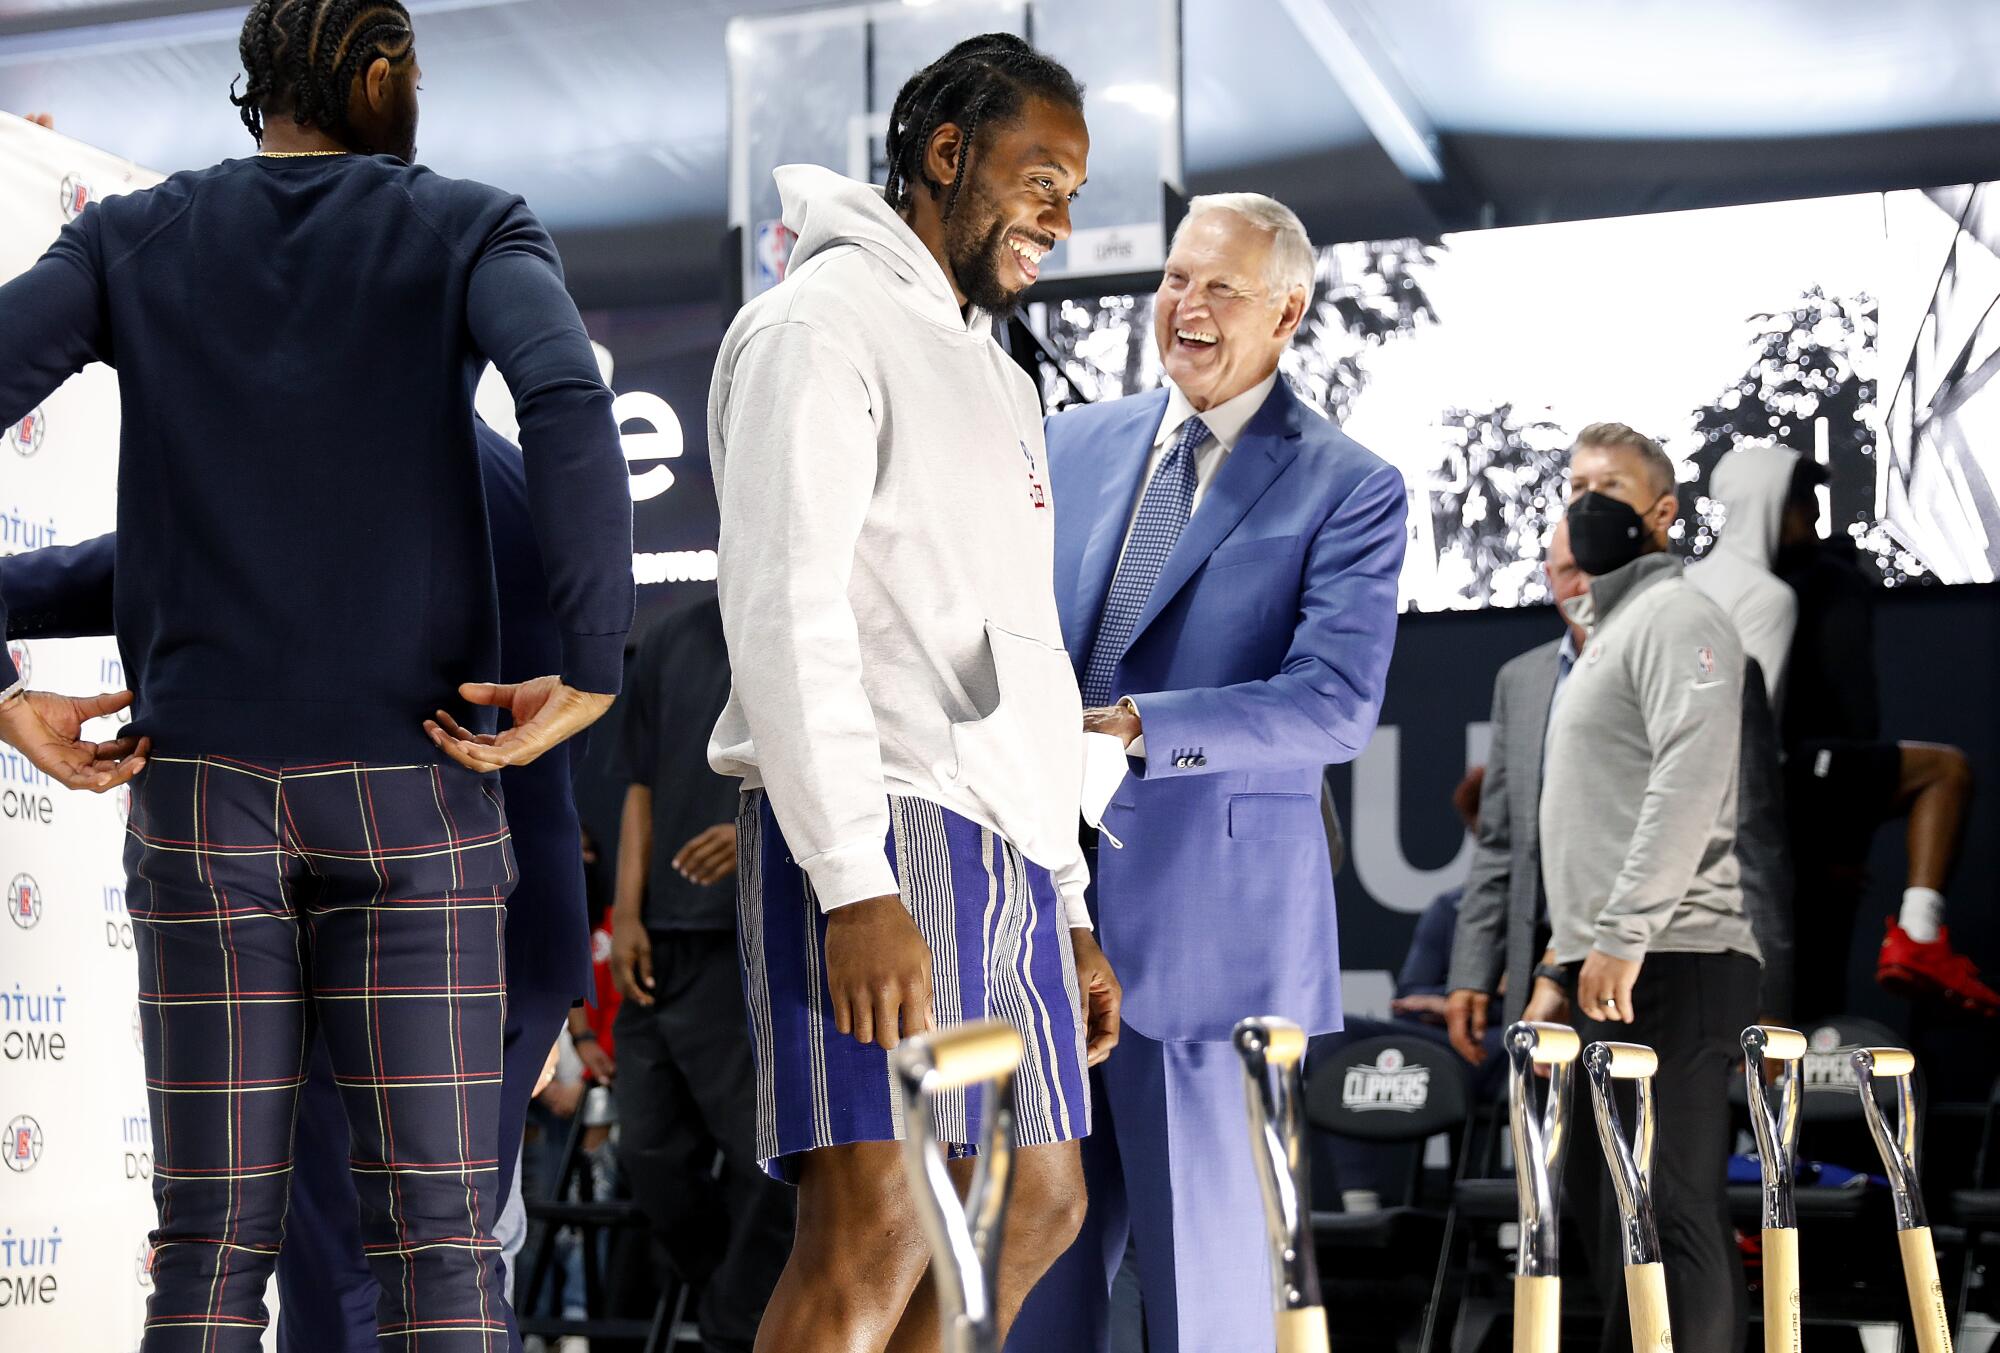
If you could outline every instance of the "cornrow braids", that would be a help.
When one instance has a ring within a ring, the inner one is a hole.
[[[962,41],[936,61],[909,77],[893,103],[887,140],[888,175],[884,192],[891,208],[907,211],[916,185],[923,184],[934,200],[945,193],[942,215],[949,219],[966,181],[978,133],[986,123],[1005,123],[1017,114],[1028,97],[1039,97],[1081,111],[1084,90],[1064,66],[1031,47],[1024,39],[1010,33],[989,33]],[[946,124],[959,126],[963,140],[958,166],[949,191],[923,167],[928,145],[938,128]]]
[[[343,140],[349,131],[348,109],[353,80],[377,58],[400,66],[413,52],[414,35],[409,15],[400,0],[255,0],[238,39],[245,86],[239,95],[232,80],[231,99],[248,131],[261,145],[268,116],[288,113],[299,126],[312,125]]]

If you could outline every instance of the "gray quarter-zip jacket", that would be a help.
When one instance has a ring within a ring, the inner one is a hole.
[[[1557,962],[1578,963],[1594,948],[1624,960],[1659,952],[1738,953],[1762,959],[1745,912],[1735,852],[1744,657],[1729,617],[1688,582],[1676,557],[1650,554],[1594,581],[1589,593],[1568,603],[1571,615],[1589,629],[1589,640],[1551,714],[1540,813],[1543,871]]]

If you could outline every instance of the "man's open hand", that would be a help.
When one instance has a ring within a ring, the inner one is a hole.
[[[737,843],[736,826],[732,821],[709,827],[679,848],[671,862],[673,868],[692,883],[703,886],[718,882],[734,874],[737,867]]]
[[[423,727],[435,744],[453,760],[468,769],[482,773],[528,764],[598,720],[611,706],[614,696],[577,690],[563,684],[557,676],[542,676],[527,682],[510,684],[468,683],[460,687],[459,695],[469,703],[508,710],[514,725],[498,734],[475,734],[462,727],[442,708]]]
[[[924,937],[898,895],[889,894],[838,907],[828,914],[826,945],[827,983],[837,1029],[863,1043],[893,1050],[902,1038],[932,1029],[932,957]]]
[[[130,706],[134,697],[128,690],[91,696],[75,697],[30,690],[0,705],[0,739],[21,752],[32,764],[66,787],[101,793],[132,780],[145,766],[151,740],[126,737],[103,743],[81,740],[82,725],[91,719],[113,714]]]

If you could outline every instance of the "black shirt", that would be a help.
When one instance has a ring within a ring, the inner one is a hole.
[[[1774,570],[1798,595],[1798,618],[1788,668],[1788,683],[1783,720],[1783,742],[1788,755],[1812,741],[1876,741],[1881,735],[1872,610],[1879,585],[1867,575],[1850,541],[1838,540],[1780,551]]]
[[[726,703],[730,687],[730,670],[719,604],[713,598],[666,616],[642,637],[631,666],[622,724],[628,781],[652,790],[652,849],[644,921],[650,931],[735,929],[735,877],[704,887],[686,880],[672,867],[672,860],[681,847],[711,826],[735,821],[740,781],[713,773],[706,758],[709,739]]]
[[[121,412],[114,622],[135,702],[131,734],[152,734],[159,753],[427,762],[437,755],[421,725],[440,706],[472,723],[457,686],[500,675],[499,603],[473,423],[473,384],[490,357],[517,397],[532,531],[542,556],[564,680],[584,690],[616,693],[633,602],[628,481],[611,404],[549,238],[518,197],[380,156],[233,160],[90,205],[30,270],[0,288],[0,425],[17,420],[90,360],[117,368]],[[0,685],[12,680],[11,663],[0,655]]]

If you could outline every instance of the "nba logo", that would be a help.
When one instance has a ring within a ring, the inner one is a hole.
[[[7,648],[8,655],[17,671],[20,681],[25,684],[32,682],[32,662],[29,648],[25,642],[17,640],[8,643]]]
[[[66,220],[74,220],[91,201],[91,188],[79,175],[70,174],[63,179],[59,189],[60,205]]]
[[[753,237],[753,290],[759,292],[781,283],[786,275],[791,251],[798,236],[780,221],[767,219],[756,226]]]

